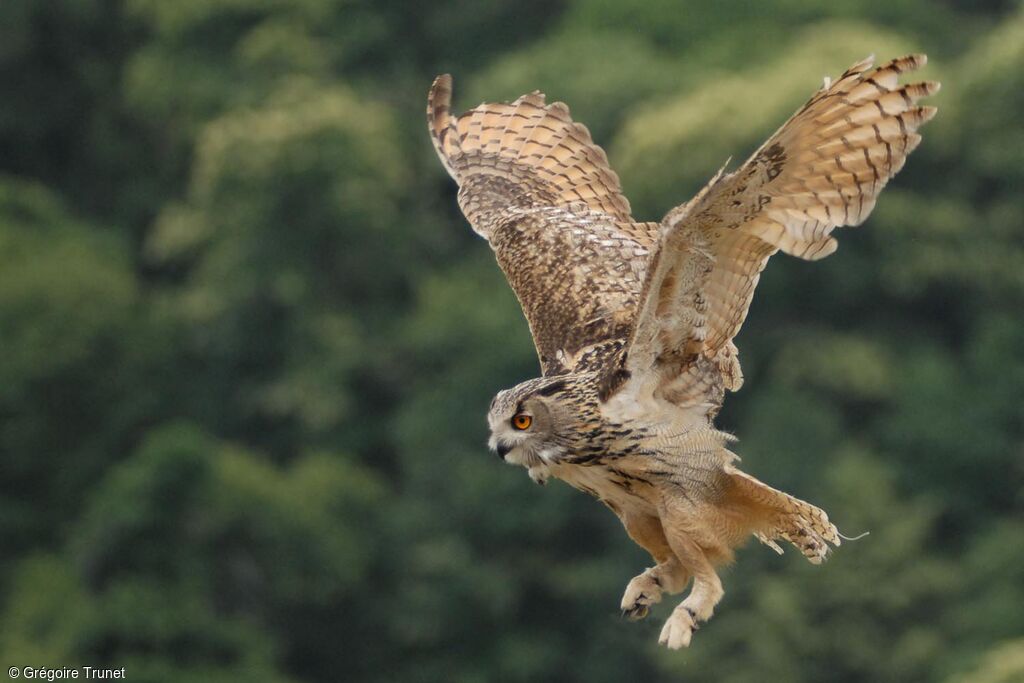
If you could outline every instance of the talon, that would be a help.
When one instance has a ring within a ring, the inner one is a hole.
[[[641,620],[647,617],[649,613],[649,608],[645,605],[635,605],[631,608],[621,610],[621,617],[633,621]]]
[[[628,585],[620,605],[626,616],[634,620],[644,618],[648,615],[650,606],[660,601],[661,597],[661,589],[656,579],[651,575],[648,571],[632,579]]]

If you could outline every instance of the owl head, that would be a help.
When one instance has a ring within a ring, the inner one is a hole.
[[[489,447],[508,463],[521,465],[531,469],[531,477],[534,469],[554,464],[566,453],[571,427],[574,423],[571,402],[567,398],[572,385],[566,377],[554,377],[529,380],[509,389],[499,392],[492,401],[488,415],[490,430]]]

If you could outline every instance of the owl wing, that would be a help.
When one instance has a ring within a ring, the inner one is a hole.
[[[872,69],[872,57],[854,65],[835,81],[826,84],[733,174],[721,172],[691,201],[672,210],[662,221],[661,235],[645,278],[644,291],[623,363],[609,375],[606,393],[614,391],[630,376],[650,377],[652,369],[659,373],[661,388],[685,371],[716,366],[728,389],[738,389],[741,379],[732,341],[746,317],[755,286],[769,257],[779,250],[807,260],[817,260],[834,252],[838,244],[831,234],[836,227],[861,224],[870,213],[883,186],[902,168],[907,156],[921,141],[915,130],[934,116],[936,108],[917,106],[917,100],[938,91],[938,83],[923,82],[900,86],[898,76],[926,64],[925,55],[910,55]]]
[[[633,222],[629,205],[602,149],[594,144],[586,127],[572,120],[564,103],[545,104],[544,95],[536,91],[509,103],[484,103],[456,117],[450,114],[452,79],[447,74],[436,78],[428,96],[427,117],[433,144],[444,166],[459,185],[458,203],[475,231],[488,240],[525,313],[545,375],[559,374],[601,361],[622,347],[634,316],[649,253],[657,237],[658,224]]]

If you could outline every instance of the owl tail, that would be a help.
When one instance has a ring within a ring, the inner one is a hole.
[[[841,545],[841,537],[835,525],[830,522],[827,515],[822,509],[782,492],[727,464],[726,469],[735,486],[735,493],[742,497],[751,511],[751,525],[755,538],[782,555],[783,549],[775,542],[780,539],[792,543],[812,564],[820,564],[825,560],[831,546]]]

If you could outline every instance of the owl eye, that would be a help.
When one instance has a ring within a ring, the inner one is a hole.
[[[527,430],[532,424],[532,416],[524,413],[519,413],[514,416],[511,421],[513,427],[518,430]]]

